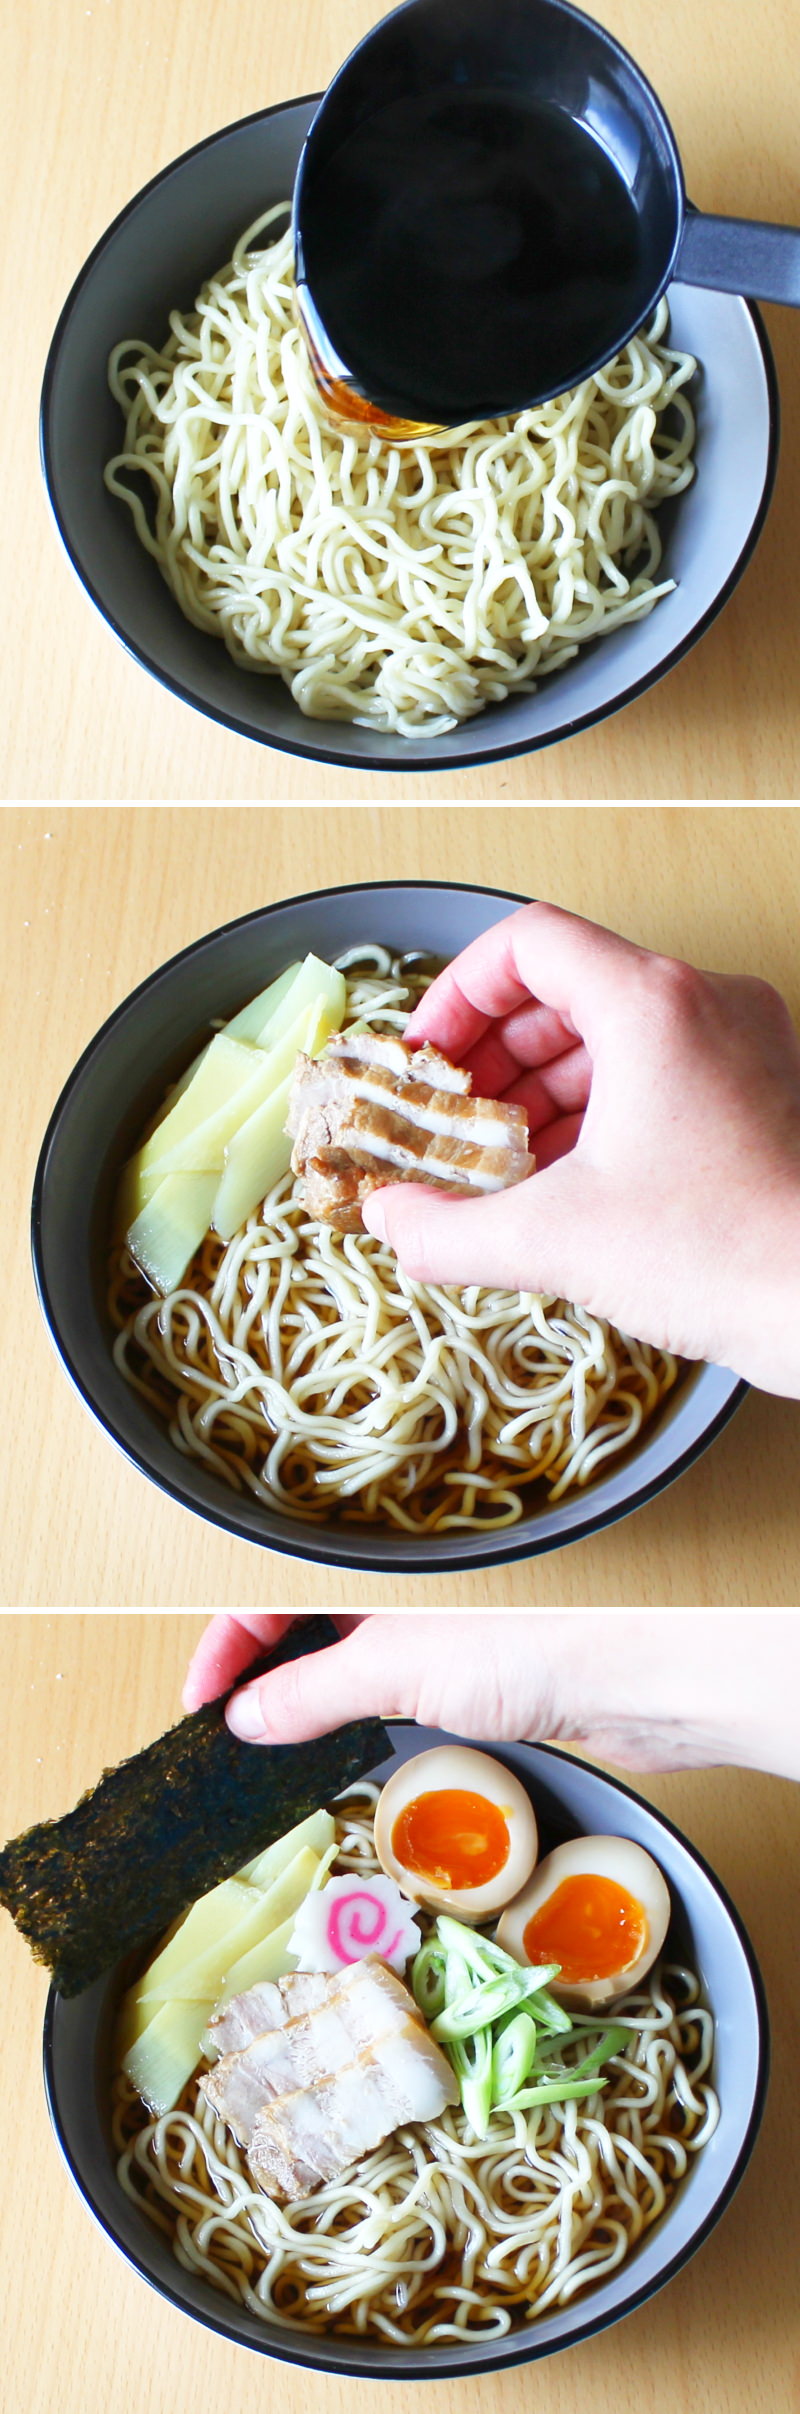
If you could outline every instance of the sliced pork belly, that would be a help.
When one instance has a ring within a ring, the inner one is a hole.
[[[333,1035],[326,1052],[329,1061],[353,1061],[361,1066],[368,1065],[374,1074],[381,1070],[395,1079],[425,1083],[454,1094],[469,1095],[471,1088],[471,1076],[465,1067],[454,1065],[428,1042],[413,1051],[398,1036],[354,1028]]]
[[[292,1168],[302,1179],[306,1204],[313,1217],[348,1231],[362,1228],[362,1205],[371,1190],[393,1180],[415,1180],[473,1195],[503,1188],[527,1177],[536,1167],[527,1147],[527,1122],[523,1107],[471,1096],[471,1076],[427,1045],[413,1052],[401,1041],[380,1034],[339,1033],[316,1060],[299,1055],[290,1094],[287,1129],[293,1139]]]
[[[279,2029],[300,2012],[312,2009],[326,1998],[328,1973],[290,1973],[277,1982],[262,1981],[232,1999],[220,2012],[211,2015],[205,2034],[219,2055],[238,2051],[269,2029]]]
[[[241,2049],[227,2052],[201,2082],[202,2090],[218,2114],[228,2122],[240,2144],[247,2146],[259,2110],[269,2100],[315,2084],[352,2061],[359,2051],[406,2027],[410,2019],[420,2021],[408,1990],[379,1962],[363,1961],[337,1973],[295,1973],[282,1982],[281,2015],[293,2000],[308,2007],[270,2026],[264,2020]],[[252,2017],[260,2017],[266,1986],[249,1991],[257,1999]],[[238,1999],[249,2015],[248,1996]],[[313,1974],[315,1987],[309,1990],[305,1982]]]
[[[399,2126],[436,2119],[448,2103],[458,2101],[458,2087],[452,2069],[433,2040],[416,2020],[409,2020],[402,2030],[381,2040],[322,2083],[274,2099],[262,2108],[254,2125],[248,2152],[249,2168],[268,2194],[280,2193],[291,2200],[306,2195],[374,2149]]]
[[[297,1971],[284,1974],[277,1982],[261,1981],[232,1999],[226,2007],[210,2016],[207,2031],[220,2054],[238,2050],[269,2029],[284,2027],[288,2021],[329,2001],[333,1981],[337,1992],[344,1990],[351,1994],[353,2033],[358,2035],[359,2002],[375,1991],[407,2015],[415,2010],[409,1991],[385,1963],[373,1956],[333,1973]]]
[[[402,2122],[431,2119],[459,2095],[452,2068],[429,2034],[408,1989],[383,1962],[370,1958],[334,1973],[294,1973],[272,1986],[257,1987],[238,2000],[238,2017],[242,2026],[271,2007],[276,2020],[237,2051],[227,2052],[200,2081],[204,2095],[247,2152],[252,2171],[266,2191],[297,2198],[374,2146]],[[217,2024],[220,2033],[233,2007],[228,2006]]]

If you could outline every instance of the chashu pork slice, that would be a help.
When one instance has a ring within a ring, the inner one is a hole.
[[[376,1034],[338,1033],[318,1058],[298,1057],[290,1093],[287,1129],[293,1139],[292,1168],[301,1177],[306,1205],[316,1219],[349,1231],[362,1228],[362,1205],[371,1190],[391,1181],[414,1180],[472,1195],[500,1189],[527,1178],[536,1168],[527,1146],[527,1121],[523,1107],[471,1096],[471,1076],[427,1045],[414,1052],[401,1041]]]
[[[459,2090],[452,2068],[431,2036],[416,2019],[381,2040],[325,2080],[268,2101],[254,2123],[247,2156],[251,2172],[266,2193],[293,2199],[306,2195],[373,2150],[398,2127],[436,2119],[446,2105],[458,2101]]]
[[[330,1043],[330,1052],[336,1062],[353,1060],[374,1070],[382,1070],[395,1079],[408,1079],[433,1085],[441,1090],[468,1095],[471,1089],[471,1075],[465,1067],[454,1065],[427,1041],[413,1051],[397,1035],[360,1028],[356,1025],[334,1035]]]
[[[408,1990],[386,1963],[370,1955],[362,1961],[332,1973],[297,1971],[285,1973],[277,1982],[260,1981],[234,1998],[218,2013],[211,2014],[206,2032],[220,2054],[238,2050],[269,2029],[283,2027],[290,2019],[315,2009],[330,1999],[331,1989],[362,1989],[368,1976],[384,1997],[402,2006],[407,2015],[416,2009]]]
[[[277,1982],[261,1981],[234,1997],[219,2012],[211,2014],[205,2034],[209,2043],[220,2056],[240,2050],[269,2029],[279,2029],[300,2012],[307,2012],[325,2000],[329,1979],[328,1973],[297,1972],[288,1974]]]
[[[200,2081],[203,2093],[218,2115],[230,2125],[239,2143],[246,2146],[261,2107],[271,2099],[325,2079],[387,2035],[400,2032],[414,2019],[421,2026],[414,2002],[405,1986],[381,1962],[365,1960],[333,1974],[295,1973],[279,1985],[288,1988],[280,2009],[293,2000],[302,2007],[271,2027],[262,2026],[241,2049],[226,2053]],[[249,1991],[257,1998],[256,2017],[260,2013],[265,1987]],[[305,1983],[313,1975],[314,1988]],[[247,1995],[239,2000],[246,2007]]]

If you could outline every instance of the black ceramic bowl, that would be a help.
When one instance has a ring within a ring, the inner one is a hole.
[[[109,2137],[110,2042],[114,2011],[123,1981],[117,1971],[74,2000],[48,1997],[44,2044],[45,2080],[51,2116],[71,2176],[93,2216],[128,2263],[168,2301],[225,2338],[282,2361],[373,2380],[447,2378],[517,2366],[588,2339],[642,2304],[683,2267],[722,2215],[746,2166],[762,2115],[768,2071],[768,2025],[761,1978],[746,1934],[719,1881],[680,1832],[622,1785],[553,1748],[508,1745],[500,1755],[528,1787],[535,1804],[544,1852],[574,1833],[620,1834],[644,1846],[660,1864],[670,1888],[674,1910],[664,1958],[685,1956],[699,1973],[717,2025],[712,2077],[722,2108],[717,2130],[695,2158],[668,2208],[618,2269],[592,2289],[498,2342],[401,2347],[365,2339],[324,2338],[262,2321],[177,2264],[165,2239],[121,2190],[116,2178]],[[402,1758],[453,1738],[415,1727],[393,1728],[394,1751]],[[388,1777],[395,1760],[376,1773]]]
[[[319,1562],[404,1575],[485,1566],[559,1547],[613,1522],[660,1491],[708,1445],[745,1394],[746,1386],[727,1370],[704,1366],[682,1384],[635,1448],[587,1489],[550,1506],[543,1489],[518,1525],[496,1535],[447,1533],[418,1538],[403,1532],[331,1524],[305,1527],[263,1507],[250,1493],[235,1494],[199,1461],[176,1452],[168,1433],[114,1368],[105,1296],[109,1220],[116,1175],[168,1085],[191,1059],[211,1017],[227,1018],[288,962],[310,950],[329,959],[355,943],[377,940],[398,951],[419,947],[449,958],[523,899],[453,884],[397,883],[328,890],[271,906],[203,937],[155,973],[119,1007],[91,1042],[62,1091],[42,1146],[33,1199],[33,1263],[43,1313],[65,1370],[95,1417],[131,1461],[174,1499],[242,1538]]]
[[[59,532],[86,592],[133,657],[182,700],[238,733],[299,756],[372,771],[448,770],[525,753],[594,724],[649,687],[692,646],[725,602],[746,566],[767,510],[777,457],[777,388],[767,339],[756,310],[740,297],[671,288],[673,340],[703,363],[697,386],[697,480],[660,515],[666,550],[664,569],[678,584],[647,618],[602,639],[529,695],[509,699],[441,737],[408,739],[304,717],[281,679],[250,674],[234,665],[223,645],[187,622],[135,534],[129,511],[103,486],[103,467],[121,445],[122,419],[107,386],[107,355],[127,335],[162,344],[172,307],[191,308],[201,284],[229,258],[236,238],[268,206],[290,197],[302,143],[317,103],[313,96],[268,109],[208,137],[160,173],[127,205],[93,250],[64,305],[48,356],[42,398],[41,438],[44,473]]]

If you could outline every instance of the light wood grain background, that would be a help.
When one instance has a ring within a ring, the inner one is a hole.
[[[800,321],[796,312],[766,309],[783,402],[783,456],[768,526],[739,591],[697,649],[657,687],[604,726],[521,761],[469,771],[389,777],[316,767],[268,751],[216,727],[164,692],[127,658],[78,589],[50,519],[36,456],[38,395],[49,340],[68,290],[94,243],[124,204],[154,173],[206,134],[263,106],[322,88],[353,45],[385,9],[369,0],[287,0],[267,12],[256,0],[73,0],[38,0],[32,9],[7,0],[0,50],[4,248],[4,640],[0,661],[2,794],[27,800],[206,798],[485,800],[615,798],[788,799],[800,787],[800,691],[796,677],[796,567],[800,546]],[[677,0],[658,10],[646,0],[593,0],[593,13],[631,49],[660,94],[676,128],[690,194],[705,209],[800,223],[797,93],[800,86],[800,16],[793,0]]]
[[[8,1607],[204,1606],[370,1607],[651,1604],[782,1605],[798,1601],[797,1405],[753,1392],[710,1452],[671,1490],[623,1524],[556,1554],[471,1576],[419,1577],[405,1595],[392,1578],[328,1571],[274,1555],[216,1531],[163,1497],[116,1453],[74,1395],[51,1350],[35,1301],[28,1251],[28,1204],[40,1142],[58,1093],[78,1056],[111,1009],[167,956],[219,923],[278,897],[350,881],[456,877],[547,896],[655,946],[719,969],[760,971],[785,991],[800,1022],[797,922],[800,820],[790,809],[458,809],[408,806],[398,809],[286,810],[24,808],[0,820],[0,941],[6,973],[7,1125],[1,1180],[12,1272],[0,1344],[5,1371],[3,1602]]]
[[[561,2414],[793,2414],[800,2345],[797,2288],[797,2187],[800,2117],[796,2079],[800,2041],[792,1906],[800,1844],[800,1787],[749,1773],[714,1771],[632,1782],[691,1838],[717,1871],[747,1925],[763,1969],[773,2033],[773,2070],[765,2118],[750,2166],[731,2206],[699,2254],[664,2292],[614,2330],[542,2364],[459,2383],[415,2384],[412,2404],[426,2414],[516,2414],[539,2407]],[[0,2189],[0,2315],[3,2325],[3,2402],[35,2414],[195,2414],[198,2407],[256,2414],[402,2414],[413,2394],[401,2386],[294,2373],[202,2331],[144,2287],[95,2228],[66,2175],[50,2131],[42,2092],[40,2032],[48,1983],[4,1913],[0,1913],[0,1984],[3,2006],[3,2185]],[[108,1764],[140,1747],[180,1715],[180,1684],[200,1622],[196,1617],[5,1617],[0,1624],[0,1838],[66,1809]],[[735,1619],[721,1622],[721,1649],[735,1649]],[[665,1636],[665,1648],[683,1647],[681,1627]]]

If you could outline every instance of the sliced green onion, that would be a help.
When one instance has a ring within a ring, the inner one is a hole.
[[[537,2043],[537,2031],[535,2022],[527,2011],[517,2013],[505,2026],[495,2040],[492,2051],[492,2100],[494,2104],[503,2104],[508,2097],[515,2095],[527,2078],[533,2065]]]
[[[471,1993],[473,1983],[471,1971],[464,1957],[457,1951],[448,1948],[445,1958],[445,2006],[449,2005]]]
[[[579,2080],[553,2080],[522,2089],[515,2097],[504,2102],[500,2109],[510,2112],[527,2109],[536,2105],[573,2100],[593,2095],[602,2090],[607,2082],[598,2078]]]
[[[446,1999],[445,1978],[445,1955],[434,1942],[429,1941],[420,1948],[415,1957],[412,1974],[412,1985],[414,1998],[426,2021],[431,2022],[444,2007]]]
[[[493,1975],[498,1968],[506,1969],[512,1957],[506,1954],[490,1940],[476,1934],[473,1930],[454,1920],[448,1915],[443,1914],[438,1917],[436,1925],[436,1936],[446,1950],[458,1951],[479,1976]]]
[[[515,1964],[526,1984],[527,1991],[532,1995],[542,1994],[546,2002],[551,2001],[547,1992],[551,1980],[559,1976],[561,1967],[558,1962],[544,1965]]]
[[[559,1975],[560,1965],[522,1965],[494,1944],[448,1916],[440,1915],[433,1935],[416,1956],[412,1977],[415,2000],[429,2023],[432,2035],[444,2048],[458,2079],[463,2109],[477,2138],[487,2136],[492,2108],[513,2111],[592,2096],[606,2084],[598,2075],[604,2063],[628,2044],[631,2025],[615,2024],[603,2032],[592,2015],[572,2015],[549,1994],[549,1982]],[[559,2067],[553,2040],[578,2041],[581,2036],[597,2040],[579,2062]]]
[[[474,1988],[447,2001],[445,2008],[432,2024],[432,2032],[437,2041],[443,2043],[482,2031],[507,2010],[518,2005],[521,1999],[521,1991],[514,1979],[495,1977],[480,1988]]]
[[[545,1991],[533,1993],[530,2002],[531,2011],[540,2028],[551,2034],[572,2034],[573,2022],[570,2014]]]
[[[597,2046],[575,2067],[570,2075],[578,2077],[602,2066],[604,2062],[621,2051],[624,2045],[629,2042],[629,2032],[615,2025],[610,2027],[600,2037]]]
[[[600,2069],[606,2061],[621,2050],[621,2044],[627,2042],[627,2033],[617,2028],[610,2028],[599,2040],[595,2048],[580,2061],[562,2069],[564,2078],[580,2079]],[[536,2063],[548,2078],[559,2076],[558,2069],[553,2068],[552,2060],[548,2064],[546,2054],[540,2046],[537,2050]]]
[[[630,2045],[632,2032],[630,2026],[615,2023],[605,2033],[606,2056],[610,2058],[623,2052],[626,2046]]]
[[[492,2065],[491,2032],[487,2030],[472,2036],[464,2042],[454,2041],[449,2050],[449,2057],[459,2081],[463,2109],[477,2138],[487,2136],[492,2106]]]
[[[437,1940],[447,1951],[460,1953],[480,1982],[495,1976],[515,1972],[529,1992],[539,1992],[560,1972],[560,1962],[539,1966],[519,1963],[491,1940],[479,1935],[447,1915],[441,1914],[437,1920],[435,1933]]]

